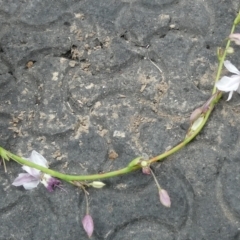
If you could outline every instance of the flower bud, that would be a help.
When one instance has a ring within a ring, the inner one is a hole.
[[[190,117],[190,121],[191,123],[195,121],[199,118],[202,113],[202,108],[199,108],[195,109],[192,113]]]
[[[169,196],[166,190],[162,189],[160,189],[159,192],[160,201],[162,204],[163,205],[166,207],[170,207],[171,205],[171,201]]]
[[[150,175],[151,173],[150,165],[149,165],[147,161],[141,161],[142,173],[145,174]]]
[[[104,182],[98,181],[92,181],[94,182],[87,184],[95,188],[101,188],[105,186],[107,184],[102,183]]]
[[[148,166],[144,167],[142,167],[142,173],[148,175],[152,174],[151,173],[150,167]]]
[[[228,47],[226,50],[228,54],[233,54],[234,53],[234,49],[232,47]],[[240,46],[240,41],[239,44]]]
[[[209,109],[210,105],[216,96],[216,94],[213,94],[201,108],[203,113],[206,113]]]
[[[234,21],[234,25],[238,25],[240,22],[240,11]]]
[[[143,167],[147,167],[148,165],[147,161],[141,161],[141,166]]]
[[[196,131],[200,125],[201,125],[204,120],[204,117],[202,116],[200,117],[196,120],[194,122],[191,127],[191,131]]]
[[[131,168],[137,165],[141,162],[142,157],[138,157],[134,159],[128,164],[128,167]]]
[[[88,214],[82,219],[82,223],[83,227],[89,238],[91,237],[94,230],[94,225],[92,217]]]
[[[234,34],[230,34],[229,37],[230,40],[235,42],[235,44],[240,45],[240,33],[236,33]]]

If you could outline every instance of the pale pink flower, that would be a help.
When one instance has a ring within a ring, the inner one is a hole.
[[[23,166],[22,169],[26,171],[28,173],[20,173],[17,178],[16,178],[12,184],[12,185],[17,186],[22,186],[27,190],[33,189],[33,188],[37,187],[39,183],[41,183],[46,187],[48,191],[52,192],[56,186],[58,186],[61,182],[57,179],[47,174],[43,174],[41,171],[27,166]],[[48,168],[48,164],[46,159],[40,154],[34,150],[33,150],[29,159],[26,159],[29,161],[37,164],[44,167]]]

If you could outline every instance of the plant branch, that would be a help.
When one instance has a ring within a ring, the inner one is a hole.
[[[68,182],[74,185],[73,181],[89,181],[114,177],[126,174],[137,170],[141,168],[141,159],[140,157],[131,161],[131,162],[128,166],[121,169],[110,172],[98,174],[88,175],[70,175],[66,174],[46,168],[34,163],[27,160],[8,151],[1,147],[0,148],[0,156],[2,156],[4,164],[5,164],[4,160],[9,160],[9,158],[13,160],[22,165],[25,165],[39,170],[42,172],[63,180]],[[196,130],[192,130],[191,125],[187,135],[183,141],[176,146],[169,150],[163,153],[148,160],[145,160],[149,165],[158,161],[162,160],[181,149],[185,146],[198,135],[205,125],[209,118],[212,112],[214,107],[218,102],[222,96],[222,92],[217,92],[215,84],[212,91],[212,97],[211,102],[207,111],[203,115],[203,120]],[[224,61],[227,55],[227,51],[230,45],[230,40],[228,39],[226,46],[222,55],[219,59],[218,71],[216,76],[215,83],[218,81],[220,77],[222,70]],[[239,24],[240,20],[240,11],[234,22],[231,31],[233,33],[237,24]],[[213,97],[214,93],[216,97]]]

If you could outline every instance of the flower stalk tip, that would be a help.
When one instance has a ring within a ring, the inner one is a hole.
[[[171,205],[171,201],[167,191],[163,189],[160,189],[159,191],[159,195],[160,201],[162,204],[164,206],[169,208]]]
[[[145,166],[147,167],[142,167],[142,173],[146,175],[151,175],[151,173],[150,166]]]
[[[82,220],[82,223],[83,227],[89,238],[92,236],[94,229],[94,223],[92,217],[90,216],[92,215],[86,214]]]
[[[159,183],[158,182],[156,177],[153,171],[150,169],[151,172],[153,177],[158,189],[159,194],[159,198],[162,205],[166,207],[170,207],[171,205],[171,201],[169,196],[166,190],[162,189]]]

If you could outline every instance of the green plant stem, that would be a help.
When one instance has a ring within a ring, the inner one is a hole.
[[[89,207],[88,194],[84,187],[82,188],[83,190],[85,195],[86,205],[86,215],[90,214],[89,213]]]
[[[126,174],[137,170],[141,168],[141,164],[131,165],[121,169],[114,171],[105,173],[89,175],[70,175],[61,173],[41,166],[31,162],[23,158],[11,153],[0,146],[0,154],[3,158],[3,160],[9,160],[8,157],[20,164],[28,166],[39,170],[54,177],[61,179],[70,183],[73,184],[75,183],[72,181],[89,181],[114,177]],[[169,150],[161,154],[146,161],[149,165],[153,163],[164,159],[174,153],[178,151],[188,144],[190,141],[196,137],[205,125],[213,109],[215,104],[218,102],[222,95],[222,93],[218,92],[211,102],[209,108],[205,114],[204,113],[204,118],[202,122],[198,128],[194,132],[190,132],[185,139],[176,146]],[[227,55],[227,50],[230,45],[230,40],[228,40],[225,48],[224,52],[219,61],[218,69],[215,81],[215,84],[219,80],[221,73],[224,61]],[[217,90],[214,83],[212,94],[215,94]],[[237,24],[233,24],[231,31],[233,33]],[[240,12],[237,17],[239,18]],[[191,131],[191,126],[190,129]]]
[[[149,164],[151,164],[158,161],[162,160],[176,152],[183,148],[185,146],[192,140],[197,136],[202,129],[206,123],[213,109],[215,104],[218,102],[222,95],[223,94],[219,92],[219,93],[216,98],[217,99],[213,99],[212,103],[210,104],[210,108],[206,113],[203,121],[196,131],[194,131],[191,135],[187,137],[180,143],[176,146],[162,154],[159,155],[149,160],[148,161]]]
[[[129,173],[140,168],[141,167],[136,166],[130,167],[132,168],[127,167],[123,168],[122,169],[106,173],[89,175],[69,175],[61,173],[57,171],[52,170],[41,166],[16,155],[11,153],[7,151],[7,154],[10,158],[22,165],[25,165],[39,170],[54,177],[70,182],[71,181],[87,181],[100,179],[109,178]],[[2,148],[1,147],[1,151],[6,151]]]
[[[162,190],[161,189],[161,187],[157,180],[157,179],[154,173],[150,167],[150,171],[154,179],[156,186],[157,184],[158,191]]]
[[[118,176],[126,174],[137,170],[141,168],[141,165],[139,164],[129,167],[129,166],[118,170],[106,173],[89,175],[70,175],[61,173],[41,166],[9,152],[2,148],[0,148],[0,152],[6,155],[17,162],[22,165],[25,165],[39,170],[54,177],[58,178],[71,183],[71,181],[89,181],[93,180],[104,179]],[[210,106],[210,108],[206,113],[204,120],[201,124],[196,131],[194,131],[191,135],[187,137],[180,143],[176,146],[174,147],[170,150],[162,154],[150,159],[146,161],[149,164],[162,160],[172,154],[178,151],[186,145],[194,138],[195,138],[204,126],[208,119],[213,109],[214,104],[216,104],[219,100],[221,96],[221,93],[219,93]]]

